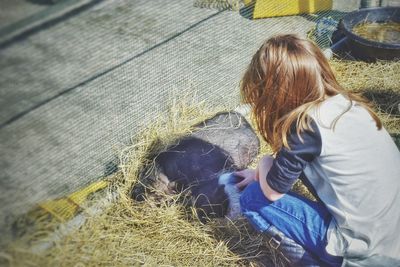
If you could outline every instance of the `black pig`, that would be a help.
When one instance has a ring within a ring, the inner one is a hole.
[[[143,201],[145,193],[152,194],[146,189],[151,188],[168,194],[172,194],[185,191],[190,193],[191,203],[197,210],[200,219],[228,216],[232,218],[238,215],[240,209],[238,201],[239,193],[234,185],[239,178],[229,174],[233,171],[246,168],[259,152],[259,139],[249,124],[241,114],[232,111],[220,113],[194,126],[193,131],[189,136],[177,139],[174,143],[165,150],[149,156],[149,161],[154,160],[156,169],[150,166],[143,166],[139,179],[139,183],[132,188],[132,198]]]

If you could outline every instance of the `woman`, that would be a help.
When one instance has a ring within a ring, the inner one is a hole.
[[[280,35],[267,40],[255,54],[242,79],[240,88],[244,101],[250,104],[260,133],[273,149],[275,157],[263,156],[255,170],[248,169],[235,173],[245,179],[236,186],[244,189],[241,198],[242,211],[256,228],[269,236],[272,247],[284,248],[285,242],[295,242],[306,250],[306,254],[291,252],[287,249],[280,250],[293,265],[362,266],[400,266],[400,167],[400,154],[395,144],[366,100],[361,97],[346,91],[338,83],[324,55],[315,44],[294,35]],[[298,177],[303,177],[321,201],[315,203],[289,191]]]

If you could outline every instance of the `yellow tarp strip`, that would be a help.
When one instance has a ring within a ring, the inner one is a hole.
[[[66,221],[72,218],[77,212],[79,208],[84,202],[90,194],[105,188],[108,184],[108,181],[103,180],[91,184],[88,186],[63,198],[47,201],[39,204],[40,207],[48,212],[58,219],[62,221]]]
[[[304,14],[315,13],[321,11],[332,10],[332,0],[256,0],[254,9],[253,14],[253,19],[261,18],[282,16]],[[245,4],[247,5],[255,1],[248,0],[244,0]]]

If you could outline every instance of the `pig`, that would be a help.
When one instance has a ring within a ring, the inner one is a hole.
[[[201,221],[213,218],[227,217],[233,219],[240,215],[239,192],[235,185],[242,179],[232,174],[236,171],[246,168],[255,158],[259,154],[260,144],[259,139],[250,125],[240,113],[233,111],[218,113],[213,117],[193,126],[192,134],[177,139],[163,151],[148,154],[147,162],[154,163],[143,166],[139,174],[138,183],[133,186],[131,193],[132,198],[139,201],[145,200],[146,196],[160,192],[167,194],[175,194],[185,192],[190,199],[189,204],[195,208]]]

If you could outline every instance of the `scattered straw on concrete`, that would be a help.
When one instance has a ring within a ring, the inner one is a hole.
[[[244,4],[242,0],[195,0],[194,2],[194,6],[196,7],[223,10],[229,10],[238,11],[242,6],[243,8]]]
[[[13,266],[140,266],[222,266],[243,265],[249,262],[244,259],[256,256],[261,242],[256,243],[257,236],[252,238],[253,242],[240,256],[231,251],[240,251],[241,240],[249,240],[250,236],[240,232],[236,224],[226,222],[224,228],[236,233],[234,245],[233,236],[225,237],[218,223],[203,225],[186,209],[176,202],[176,197],[167,197],[160,204],[152,201],[144,202],[134,202],[128,197],[132,184],[136,182],[139,167],[144,163],[145,154],[151,147],[155,139],[159,140],[158,145],[166,147],[176,137],[190,133],[191,126],[213,115],[218,111],[230,109],[234,106],[212,108],[192,97],[191,100],[171,100],[171,107],[166,116],[160,117],[151,124],[144,127],[142,133],[138,134],[132,141],[132,145],[127,147],[121,154],[121,162],[120,171],[114,180],[113,190],[117,192],[118,198],[115,202],[105,207],[101,213],[92,213],[88,211],[93,203],[88,203],[86,208],[82,207],[83,213],[87,216],[84,222],[78,229],[67,231],[59,238],[52,237],[52,232],[66,226],[57,226],[58,222],[43,215],[37,216],[40,230],[36,231],[25,236],[18,242],[11,244],[7,251],[0,255],[3,260]],[[50,247],[45,250],[31,248]],[[230,249],[227,243],[232,244]],[[53,246],[49,246],[50,241]]]
[[[193,97],[190,101],[187,97],[185,101],[171,99],[171,107],[168,114],[143,127],[143,131],[132,140],[132,144],[122,151],[120,171],[114,177],[112,186],[108,189],[118,195],[117,200],[102,206],[101,212],[91,212],[90,207],[103,196],[98,196],[81,208],[85,216],[79,227],[63,231],[66,226],[45,213],[36,214],[35,231],[26,231],[18,242],[12,243],[5,251],[0,253],[0,262],[13,266],[284,266],[266,245],[266,242],[250,228],[244,219],[234,222],[215,220],[205,225],[193,218],[188,210],[178,204],[175,197],[168,197],[161,203],[151,202],[133,202],[129,197],[129,192],[132,185],[137,180],[138,170],[143,163],[145,154],[155,139],[160,141],[158,145],[165,147],[175,138],[190,132],[190,126],[213,115],[216,111],[229,110],[232,106],[211,107]],[[400,62],[387,62],[367,63],[332,60],[331,63],[341,84],[347,89],[361,93],[374,102],[385,125],[393,136],[399,133],[399,111],[400,89],[399,78]],[[302,184],[296,184],[296,190],[306,195],[310,195]],[[33,249],[42,243],[48,245],[46,249]],[[264,143],[261,154],[268,153],[268,147]],[[54,238],[54,230],[65,234]]]

